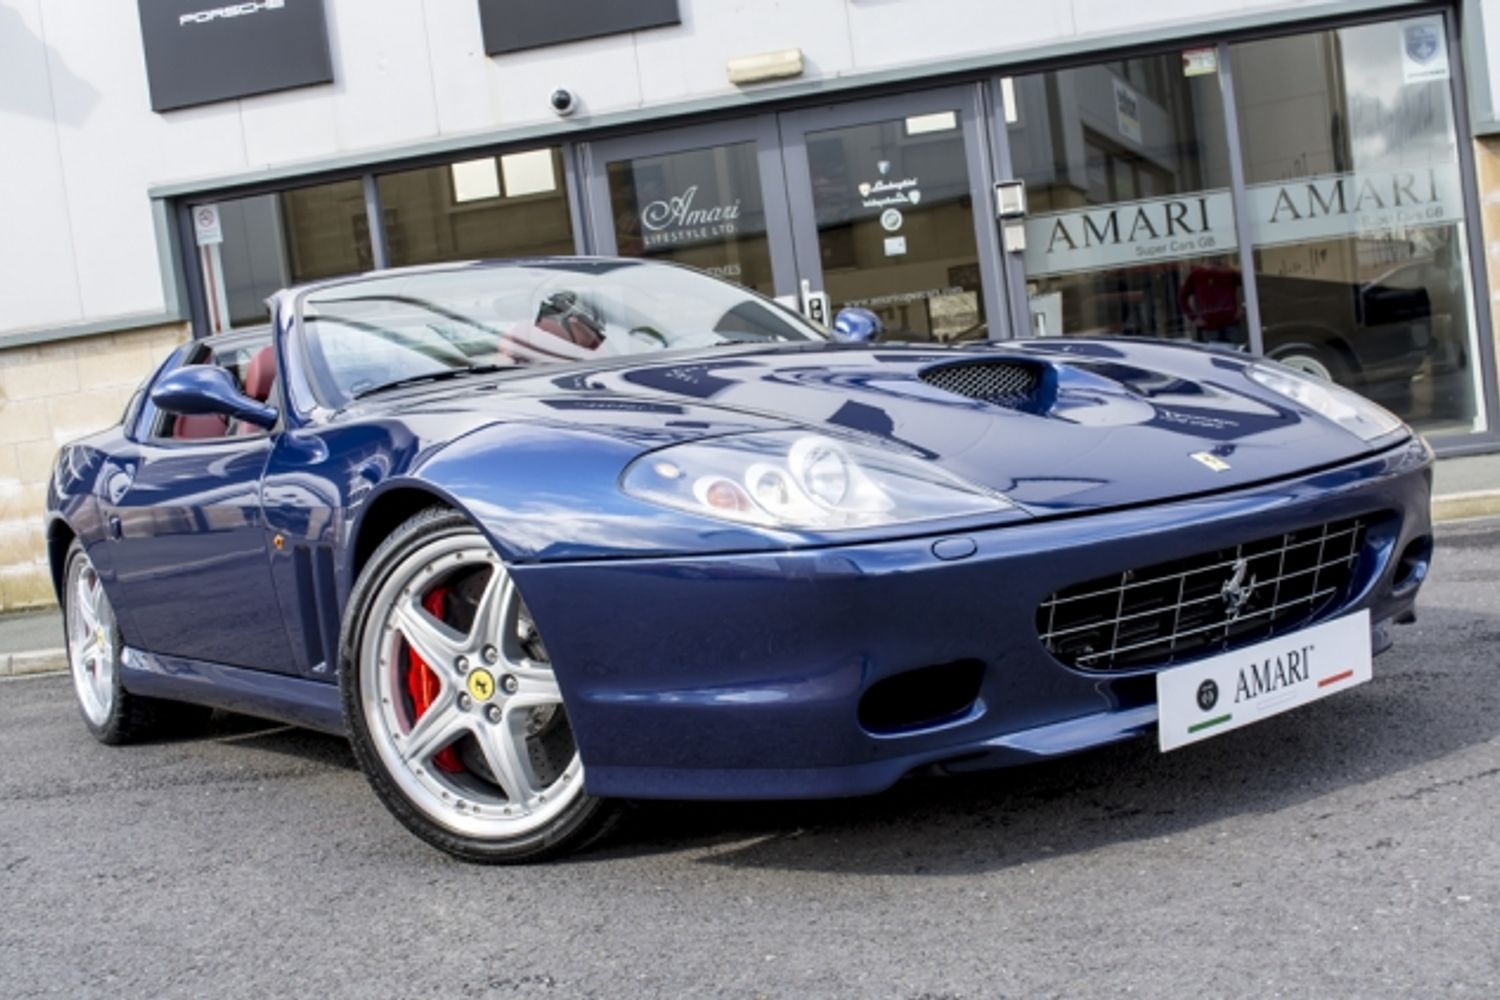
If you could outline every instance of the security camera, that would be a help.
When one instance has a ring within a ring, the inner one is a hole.
[[[552,90],[549,97],[549,102],[552,109],[558,116],[565,117],[574,113],[578,105],[577,97],[572,91],[564,87],[559,87]]]

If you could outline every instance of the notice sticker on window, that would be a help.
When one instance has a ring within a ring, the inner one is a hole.
[[[1115,77],[1113,82],[1116,110],[1117,128],[1122,135],[1136,143],[1144,141],[1141,127],[1138,95],[1130,85]]]
[[[1218,56],[1217,49],[1212,47],[1196,48],[1182,52],[1183,66],[1183,73],[1185,77],[1193,77],[1217,74],[1218,68]]]
[[[223,243],[223,235],[220,215],[217,205],[199,205],[192,210],[195,237],[197,245],[204,246]]]
[[[1404,83],[1409,84],[1449,79],[1449,67],[1444,20],[1441,14],[1420,18],[1407,20],[1400,23]]]
[[[894,237],[887,237],[884,241],[885,256],[898,256],[907,254],[907,242],[905,236],[896,236]]]

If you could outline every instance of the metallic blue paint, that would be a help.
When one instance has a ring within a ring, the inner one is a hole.
[[[280,421],[269,435],[195,442],[153,440],[159,407],[146,401],[133,421],[64,447],[48,497],[49,538],[77,534],[99,570],[133,655],[122,675],[126,688],[334,728],[337,634],[359,566],[384,521],[369,512],[421,493],[471,516],[507,561],[548,643],[594,792],[611,795],[690,797],[823,796],[876,791],[923,764],[956,769],[1016,762],[1103,744],[1149,731],[1155,715],[1152,672],[1103,676],[1063,668],[1040,647],[1032,615],[1052,589],[1107,573],[1354,514],[1376,514],[1349,609],[1369,608],[1379,630],[1410,612],[1420,577],[1395,590],[1396,554],[1429,534],[1430,451],[1401,432],[1370,444],[1250,381],[1245,357],[1153,342],[1063,339],[959,346],[813,343],[664,352],[392,390],[333,411],[321,405],[302,363],[293,289],[273,299]],[[631,460],[660,447],[724,433],[799,427],[894,440],[1017,503],[986,517],[821,535],[757,529],[655,506],[621,492],[619,478]],[[980,701],[962,718],[919,731],[875,736],[858,726],[856,704],[873,682],[908,669],[966,658],[985,664]],[[932,364],[1008,358],[1042,367],[1042,404],[1010,410],[944,394],[916,377]],[[193,355],[182,348],[153,377],[159,384]],[[1208,450],[1231,466],[1216,473],[1188,456]]]
[[[127,647],[122,654],[122,681],[128,690],[145,696],[199,703],[232,711],[274,719],[336,735],[346,735],[337,685],[176,657],[154,654]]]
[[[177,414],[217,414],[248,422],[263,429],[273,427],[278,417],[276,409],[261,403],[241,393],[227,371],[212,365],[192,364],[177,369],[154,382],[149,399],[160,409]]]

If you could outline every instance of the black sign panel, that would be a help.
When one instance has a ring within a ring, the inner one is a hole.
[[[330,82],[333,78],[323,0],[251,0],[227,3],[222,0],[138,0],[138,4],[153,110],[163,111],[312,84]]]
[[[539,47],[558,43],[680,23],[678,0],[478,0],[486,52],[492,55]]]

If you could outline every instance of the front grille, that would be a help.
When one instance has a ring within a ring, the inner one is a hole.
[[[1053,593],[1038,607],[1037,626],[1042,643],[1057,660],[1082,669],[1112,671],[1158,667],[1251,644],[1311,623],[1343,603],[1349,592],[1366,528],[1363,519],[1342,520],[1088,581]]]
[[[1032,400],[1040,384],[1040,375],[1034,367],[1007,361],[982,362],[953,364],[929,368],[920,373],[921,380],[937,388],[964,397],[1009,406],[1017,406]]]

